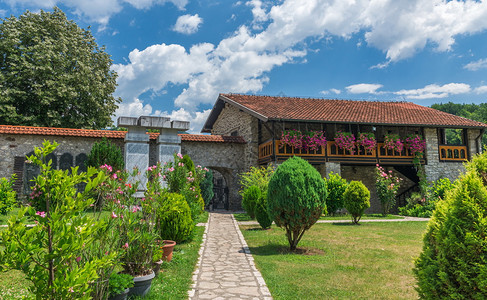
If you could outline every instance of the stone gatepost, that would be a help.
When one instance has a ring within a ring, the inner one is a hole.
[[[173,153],[181,153],[181,139],[178,135],[178,131],[184,131],[189,130],[190,122],[182,121],[170,121],[167,119],[160,128],[160,134],[157,140],[157,153],[158,161],[162,164],[173,161]]]
[[[146,189],[147,180],[145,173],[149,165],[149,134],[147,134],[147,129],[160,129],[160,134],[157,141],[157,151],[158,161],[163,164],[173,160],[173,154],[181,152],[181,139],[178,135],[178,131],[185,131],[189,129],[190,122],[180,121],[170,121],[170,118],[163,117],[142,116],[138,118],[132,117],[119,117],[117,124],[120,127],[126,127],[128,131],[125,137],[124,156],[125,167],[129,172],[136,168],[139,170],[139,174],[130,180],[140,182],[136,197],[143,197],[143,193]]]
[[[135,168],[139,169],[139,174],[129,180],[139,182],[138,191],[135,197],[142,197],[141,192],[145,190],[147,180],[145,176],[145,171],[148,167],[149,161],[149,136],[146,132],[146,127],[140,125],[140,118],[138,119],[134,117],[118,117],[117,126],[127,128],[128,131],[125,136],[124,155],[125,169],[131,172]]]

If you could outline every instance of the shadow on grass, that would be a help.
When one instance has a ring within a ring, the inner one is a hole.
[[[271,243],[266,245],[255,247],[249,247],[250,252],[254,255],[264,256],[277,255],[287,255],[291,254],[300,255],[324,255],[325,253],[323,250],[315,248],[308,248],[310,247],[302,248],[298,248],[293,251],[290,250],[288,245],[284,245],[280,244]]]
[[[361,223],[357,223],[357,224],[350,221],[351,222],[337,222],[331,223],[332,225],[343,226],[358,226],[363,224]]]

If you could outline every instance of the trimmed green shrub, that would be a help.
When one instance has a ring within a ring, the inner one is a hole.
[[[201,194],[204,200],[205,206],[207,207],[210,203],[214,196],[213,185],[213,172],[210,170],[205,173],[205,177],[202,180],[200,184]]]
[[[185,241],[191,236],[194,228],[194,224],[191,215],[191,211],[189,206],[185,199],[185,197],[179,194],[173,193],[169,193],[162,195],[161,204],[157,211],[157,217],[156,226],[161,239],[172,240],[178,243]]]
[[[244,173],[240,175],[240,179],[241,189],[239,192],[242,196],[244,194],[245,190],[252,186],[256,186],[260,189],[262,193],[266,194],[269,181],[271,177],[274,172],[274,168],[272,164],[270,164],[266,167],[262,167],[258,168],[252,166],[249,171]]]
[[[243,208],[249,216],[253,219],[255,218],[255,210],[260,198],[262,197],[262,193],[260,189],[256,186],[251,186],[245,190],[243,195],[242,202],[242,206]]]
[[[453,189],[453,185],[449,179],[447,178],[443,178],[439,179],[433,183],[433,195],[436,199],[436,200],[445,198],[447,192]]]
[[[337,211],[343,209],[344,205],[343,195],[348,185],[347,181],[338,174],[331,172],[328,177],[324,179],[327,185],[328,196],[326,199],[326,206],[327,210],[330,215],[334,215]]]
[[[370,207],[370,192],[367,188],[362,182],[358,181],[351,181],[345,191],[344,196],[344,205],[348,212],[351,214],[353,223],[358,224],[365,210]]]
[[[16,203],[16,193],[17,192],[13,191],[13,186],[16,179],[16,175],[12,173],[10,180],[6,178],[0,178],[0,214],[5,215],[15,207]]]
[[[318,220],[322,213],[326,208],[326,202],[327,193],[326,184],[317,170],[302,158],[296,157],[292,157],[279,166],[271,178],[268,187],[267,199],[268,205],[268,213],[271,220],[275,221],[276,225],[285,229],[291,251],[295,250],[305,231],[309,229]]]
[[[257,203],[254,209],[255,215],[256,218],[260,226],[264,229],[270,228],[272,222],[267,211],[267,201],[266,197],[267,195],[262,194]]]
[[[428,224],[426,233],[423,239],[423,248],[419,257],[415,262],[414,274],[418,282],[417,288],[420,298],[429,299],[487,299],[487,245],[486,241],[487,223],[487,190],[474,168],[470,164],[470,171],[458,180],[452,192],[448,193],[444,201],[438,201],[436,208],[431,219]]]
[[[113,144],[106,138],[102,138],[102,140],[93,144],[92,148],[85,163],[87,166],[91,166],[97,168],[101,166],[106,164],[110,166],[115,170],[124,170],[124,159],[121,150],[117,145]]]

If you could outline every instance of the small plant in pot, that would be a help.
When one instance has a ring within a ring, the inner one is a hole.
[[[134,196],[137,190],[138,182],[133,183],[128,183],[128,178],[134,178],[139,172],[135,169],[131,175],[126,172],[117,172],[111,176],[112,180],[110,183],[114,192],[108,197],[107,206],[111,213],[111,218],[116,221],[115,229],[120,234],[119,247],[122,251],[121,261],[123,269],[122,273],[128,274],[134,277],[134,286],[130,290],[129,295],[135,295],[144,296],[149,292],[152,280],[155,276],[152,270],[152,263],[154,242],[157,237],[154,228],[154,220],[151,205],[151,200],[146,198],[139,199]]]
[[[156,241],[156,246],[153,253],[153,269],[155,276],[158,276],[159,272],[160,272],[163,261],[163,250],[162,248],[163,242],[159,240]]]
[[[128,293],[130,288],[134,286],[134,279],[131,275],[125,274],[112,273],[109,279],[109,300],[123,300],[127,299]]]

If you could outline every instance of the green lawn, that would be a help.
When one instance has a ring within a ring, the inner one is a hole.
[[[290,253],[284,231],[274,226],[269,230],[259,230],[257,226],[240,226],[258,268],[262,273],[274,299],[417,299],[418,295],[414,289],[415,282],[412,274],[413,258],[419,255],[422,245],[422,235],[426,227],[427,222],[377,222],[358,225],[342,224],[315,224],[304,236],[298,247],[302,254]]]
[[[365,214],[361,219],[361,220],[370,219],[404,219],[404,216],[392,215],[389,214],[385,216],[383,216],[380,214]],[[320,217],[320,220],[351,220],[351,216],[350,215],[346,215],[328,216],[329,215]],[[236,213],[238,214],[234,214],[235,219],[240,222],[243,221],[256,221],[251,219],[249,215],[245,213]]]

